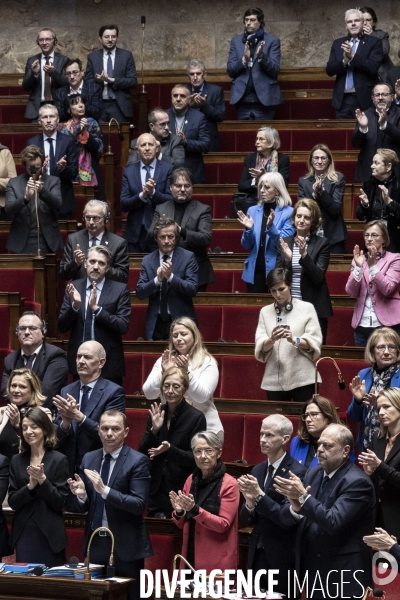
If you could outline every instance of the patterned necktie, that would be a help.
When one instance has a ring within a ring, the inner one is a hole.
[[[348,69],[347,80],[347,89],[352,89],[354,88],[354,84],[353,67],[349,65]],[[352,46],[352,52],[355,53],[356,48],[357,38],[352,38],[351,42]]]
[[[146,176],[145,181],[147,182],[151,177],[151,170],[152,170],[151,166],[144,165],[144,169],[146,170]]]
[[[51,101],[52,99],[51,86],[51,78],[49,73],[45,71],[44,92],[44,100],[47,101]],[[49,57],[46,56],[45,59],[46,66],[50,66],[49,63]]]
[[[95,505],[91,527],[93,531],[94,530],[102,526],[102,521],[105,501],[99,493],[95,492],[96,494],[95,501]],[[105,454],[100,474],[104,485],[108,484],[109,475],[110,471],[110,466],[111,454]]]
[[[31,354],[33,355],[28,356],[24,355],[26,361],[25,366],[25,368],[30,369],[32,369],[34,360],[36,356],[36,353]]]
[[[53,139],[48,137],[46,140],[49,144],[49,169],[50,175],[54,175],[55,171],[55,156],[54,152]]]
[[[111,55],[111,51],[108,51],[107,68],[107,75],[111,78],[113,78],[113,68]],[[115,95],[111,87],[111,84],[108,84],[107,88],[108,90],[108,98],[111,99],[115,99]]]
[[[89,341],[93,339],[92,334],[92,328],[93,314],[92,310],[89,305],[89,299],[87,302],[86,314],[84,324],[84,330],[83,341]],[[92,290],[92,285],[88,286],[87,290]],[[90,299],[90,294],[89,297]]]
[[[167,301],[168,289],[168,282],[166,278],[162,279],[161,287],[160,310],[160,316],[163,321],[166,321],[168,318],[168,305]],[[165,254],[163,257],[163,262],[169,260],[169,255]]]

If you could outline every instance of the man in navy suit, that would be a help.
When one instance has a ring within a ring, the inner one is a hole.
[[[288,479],[290,471],[302,479],[307,469],[291,457],[285,450],[293,432],[293,425],[289,419],[282,415],[277,414],[269,416],[262,421],[260,436],[260,442],[261,452],[267,456],[267,460],[254,467],[250,475],[241,476],[238,480],[239,488],[246,501],[241,510],[241,519],[245,526],[253,526],[249,547],[248,558],[248,569],[252,569],[254,576],[259,569],[279,569],[278,584],[274,591],[285,595],[290,598],[299,597],[288,594],[288,571],[293,572],[295,567],[295,553],[296,525],[284,529],[279,520],[280,509],[287,499],[283,495],[275,491],[273,486],[275,475]],[[260,588],[268,589],[267,579],[268,575],[263,575],[260,580]]]
[[[364,21],[362,12],[357,9],[351,9],[345,12],[345,22],[348,35],[334,41],[332,45],[329,59],[326,68],[327,76],[337,76],[333,92],[332,106],[336,109],[336,119],[354,119],[356,109],[365,110],[372,106],[372,88],[379,82],[378,71],[383,59],[382,41],[376,37],[362,34]]]
[[[159,144],[152,134],[142,134],[137,141],[137,150],[141,161],[129,165],[124,169],[120,202],[121,210],[128,213],[124,236],[128,243],[130,253],[138,253],[151,252],[155,246],[149,238],[149,232],[153,218],[155,207],[159,204],[166,202],[172,198],[170,188],[170,178],[173,168],[173,164],[158,160],[156,156],[159,149]]]
[[[58,321],[58,328],[61,333],[70,332],[67,357],[70,373],[77,375],[76,362],[77,351],[81,343],[85,341],[95,340],[103,346],[107,354],[108,359],[103,371],[103,376],[120,385],[125,374],[125,368],[122,335],[128,332],[131,313],[130,294],[128,286],[124,283],[107,279],[105,276],[110,267],[110,252],[106,246],[99,245],[89,248],[85,263],[87,277],[68,284],[66,290]]]
[[[116,47],[119,33],[118,25],[106,25],[99,28],[99,39],[102,45],[102,49],[96,50],[88,55],[86,74],[86,79],[95,81],[102,88],[103,106],[102,121],[108,121],[113,117],[119,122],[129,120],[133,114],[130,89],[135,88],[137,83],[137,75],[132,52]]]
[[[185,162],[184,166],[192,172],[195,184],[205,183],[206,176],[203,158],[203,153],[207,153],[210,149],[210,134],[205,115],[190,107],[190,93],[187,86],[178,84],[172,89],[171,93],[172,107],[167,111],[170,119],[170,129],[171,133],[178,135],[182,140],[185,150]]]
[[[153,232],[158,245],[158,249],[144,257],[136,290],[137,298],[141,299],[149,298],[146,326],[146,339],[161,340],[169,340],[170,326],[173,320],[179,317],[186,316],[197,322],[192,299],[197,294],[198,280],[198,267],[195,254],[178,246],[179,227],[173,219],[166,217],[162,217],[155,222]]]
[[[57,131],[57,126],[59,122],[58,112],[55,106],[48,104],[44,104],[39,110],[39,115],[38,122],[42,128],[42,133],[35,136],[27,140],[26,146],[34,145],[39,147],[44,153],[46,157],[46,165],[48,174],[59,178],[61,183],[62,203],[58,215],[58,219],[70,219],[72,212],[76,206],[73,188],[73,180],[78,176],[78,158],[76,142],[74,137],[67,136]]]
[[[201,60],[192,59],[187,66],[187,72],[190,82],[188,87],[190,94],[190,107],[200,111],[205,115],[210,136],[210,152],[220,152],[220,147],[217,122],[222,122],[225,118],[225,107],[224,90],[219,86],[206,82],[205,79],[207,75],[205,64]]]
[[[64,68],[68,58],[54,50],[57,44],[57,38],[55,32],[50,29],[46,28],[39,31],[36,41],[42,52],[27,59],[22,86],[25,91],[30,92],[30,96],[28,100],[25,114],[25,118],[30,119],[36,123],[40,106],[46,103],[51,102],[57,89],[62,86],[66,85],[67,81],[64,74]]]
[[[109,528],[112,532],[115,540],[114,554],[115,576],[135,578],[128,588],[127,600],[140,600],[140,570],[144,568],[144,558],[153,555],[151,544],[143,516],[149,494],[150,478],[148,458],[123,443],[129,431],[125,414],[115,410],[108,410],[101,416],[98,431],[103,448],[86,454],[82,462],[79,474],[75,473],[75,479],[68,480],[72,494],[76,495],[75,510],[87,513],[83,549],[83,554],[87,555],[89,539],[93,531],[100,526]],[[108,565],[111,549],[111,536],[103,529],[94,536],[90,550],[90,562]]]
[[[68,84],[56,90],[53,96],[54,104],[58,110],[60,121],[67,121],[71,116],[67,109],[67,99],[70,94],[79,94],[85,102],[85,116],[99,121],[103,111],[102,88],[93,81],[89,80],[84,80],[85,72],[83,68],[82,61],[78,58],[74,59],[68,59],[65,65],[65,75],[68,81]]]
[[[280,71],[280,39],[264,31],[265,24],[263,11],[258,8],[250,8],[244,13],[243,22],[245,26],[244,34],[236,36],[231,40],[227,66],[227,73],[233,79],[231,87],[230,102],[236,106],[237,118],[241,120],[255,119],[270,120],[274,118],[277,105],[281,104],[283,100],[278,81],[278,75]]]
[[[373,533],[376,509],[374,486],[369,477],[349,459],[354,446],[353,434],[343,425],[331,424],[324,430],[319,439],[317,453],[319,465],[308,470],[303,481],[291,472],[290,479],[275,476],[275,490],[288,498],[288,502],[282,507],[280,517],[283,524],[289,526],[299,522],[296,543],[296,569],[299,582],[303,581],[307,575],[307,598],[317,600],[329,597],[337,597],[341,589],[340,598],[361,598],[365,590],[372,582],[372,564],[370,551],[363,542],[363,536]]]

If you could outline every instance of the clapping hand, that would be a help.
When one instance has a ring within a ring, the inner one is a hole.
[[[355,376],[357,377],[354,377],[349,385],[349,388],[352,394],[357,401],[361,402],[365,396],[366,392],[365,380],[361,380],[359,376]]]
[[[44,473],[44,465],[45,464],[41,463],[38,465],[30,465],[27,467],[27,471],[30,477],[30,482],[32,478],[32,484],[35,480],[40,486],[45,481],[46,477]],[[32,486],[35,487],[36,483]]]
[[[178,495],[175,491],[170,491],[169,493],[169,497],[174,511],[179,513],[186,512],[183,507],[183,503],[181,501],[182,496]]]
[[[362,129],[366,129],[368,126],[368,118],[365,114],[364,112],[359,109],[356,109],[355,114],[356,119],[359,125]]]
[[[155,401],[150,407],[149,412],[152,421],[152,425],[151,430],[153,434],[157,433],[161,427],[164,421],[165,412],[162,410],[162,404],[157,404]]]
[[[165,371],[170,368],[176,366],[175,357],[172,357],[170,352],[169,350],[165,350],[162,355],[161,360],[161,365],[162,371]]]
[[[104,491],[105,487],[106,487],[102,479],[100,474],[95,470],[84,469],[85,474],[92,483],[95,490],[97,492],[101,495]]]
[[[360,453],[358,459],[359,463],[363,466],[364,471],[370,476],[374,473],[376,469],[382,462],[377,456],[374,452],[368,449],[364,452]]]
[[[84,263],[86,257],[85,256],[84,252],[80,249],[80,245],[78,243],[74,252],[74,259],[77,264],[80,265]]]
[[[280,238],[279,242],[284,255],[286,261],[290,263],[292,259],[292,251],[288,245],[284,240],[283,238]]]
[[[189,359],[190,359],[189,355],[185,355],[181,354],[175,357],[176,365],[181,368],[187,371],[188,371],[189,367]]]
[[[74,308],[77,310],[80,308],[81,302],[81,296],[80,294],[72,283],[70,283],[66,286],[66,290]]]
[[[246,501],[248,508],[253,508],[255,499],[262,493],[262,491],[258,483],[258,480],[252,475],[244,475],[238,478],[238,484],[240,492],[242,493]]]
[[[376,265],[377,263],[377,250],[375,246],[373,245],[372,245],[368,247],[368,257],[367,261],[368,267],[371,267]]]
[[[363,208],[367,208],[369,204],[369,200],[367,195],[361,187],[360,192],[359,198],[361,202],[361,204],[365,207]]]
[[[156,456],[164,452],[168,451],[170,447],[170,443],[167,441],[163,441],[159,447],[155,448],[149,448],[148,452],[150,459],[152,459]]]
[[[274,209],[271,209],[269,214],[268,217],[266,224],[266,228],[270,228],[272,225],[274,220],[275,214],[275,213]]]
[[[296,236],[294,239],[294,243],[299,247],[300,254],[303,259],[306,256],[307,252],[307,243],[304,237],[300,236]]]
[[[60,172],[64,170],[67,165],[67,157],[65,154],[56,164]]]
[[[11,402],[11,403],[7,404],[6,408],[5,409],[5,413],[7,416],[11,424],[14,428],[18,428],[20,424],[20,413],[16,405]]]
[[[259,45],[257,46],[256,55],[257,59],[262,59],[263,53],[263,49],[265,45],[265,41],[261,41]]]
[[[88,303],[88,305],[92,311],[92,312],[96,312],[99,308],[97,304],[97,293],[96,282],[92,281],[92,287],[89,298]]]
[[[387,533],[384,529],[377,527],[375,530],[374,534],[368,536],[364,536],[363,540],[367,545],[380,551],[384,551],[388,552],[397,541],[396,537]]]
[[[256,179],[256,180],[260,178],[266,172],[264,168],[263,167],[259,169],[254,168],[250,168],[249,171],[250,176]]]
[[[391,200],[389,195],[389,191],[385,185],[378,185],[378,186],[382,193],[382,198],[385,204],[387,205],[389,204]]]
[[[70,490],[73,494],[83,498],[86,494],[86,491],[84,483],[78,474],[75,473],[74,478],[75,476],[75,479],[69,478],[67,481],[68,485],[70,486]]]
[[[245,228],[251,230],[254,226],[254,221],[250,214],[245,215],[242,210],[241,212],[240,209],[237,213],[238,220]]]
[[[354,261],[357,267],[358,267],[362,268],[364,263],[364,252],[360,249],[358,245],[354,245],[353,255]]]

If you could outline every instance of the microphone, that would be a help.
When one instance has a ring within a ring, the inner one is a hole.
[[[140,53],[141,69],[142,89],[142,93],[146,93],[146,91],[144,83],[144,64],[143,60],[144,56],[144,40],[145,32],[146,16],[141,16],[142,37],[141,42],[141,49]]]
[[[79,558],[75,556],[74,556],[70,558],[69,563],[68,562],[65,566],[69,568],[78,568],[79,562]]]
[[[379,588],[375,588],[373,591],[373,596],[376,597],[381,598],[385,598],[386,594],[387,593]]]
[[[141,21],[142,27],[143,29],[146,23],[146,16],[141,16]]]
[[[39,576],[43,575],[44,571],[44,569],[40,566],[36,566],[32,568],[31,567],[28,571],[28,574],[31,576]]]
[[[32,175],[36,175],[37,171],[37,170],[36,166],[32,165],[30,167],[30,174]]]
[[[318,395],[318,381],[317,383],[318,372],[317,368],[319,363],[323,360],[327,359],[333,362],[334,365],[337,371],[338,379],[338,385],[340,390],[345,390],[346,388],[346,384],[343,377],[341,372],[336,362],[332,357],[327,356],[319,359],[315,364],[315,382],[314,395]]]
[[[222,251],[220,247],[216,247],[214,250],[214,254],[218,254],[222,252]]]

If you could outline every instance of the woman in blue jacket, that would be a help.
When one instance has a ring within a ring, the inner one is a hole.
[[[287,191],[282,175],[276,172],[269,172],[261,176],[258,182],[258,192],[259,202],[256,206],[250,207],[246,216],[242,211],[238,211],[238,220],[245,228],[241,241],[242,246],[251,252],[245,262],[242,278],[247,284],[247,292],[252,293],[267,293],[266,278],[269,272],[275,267],[277,250],[280,237],[288,237],[294,234],[295,230],[291,222],[291,216],[293,211],[291,199]]]

